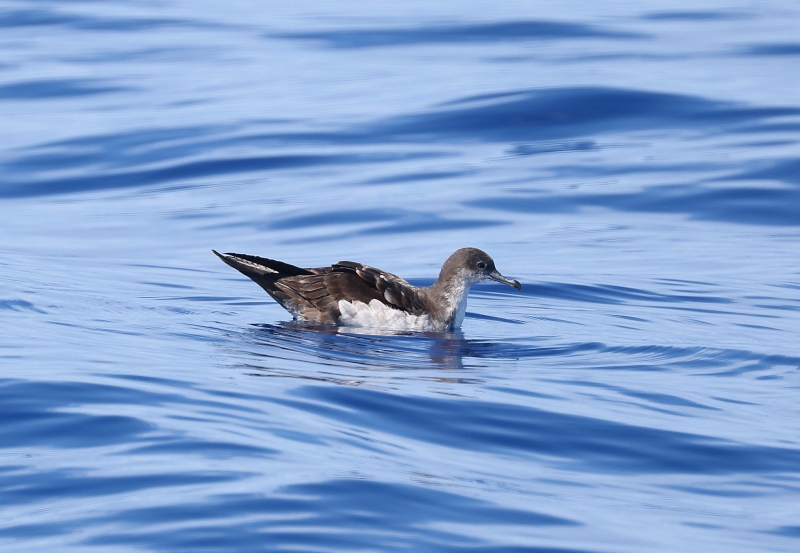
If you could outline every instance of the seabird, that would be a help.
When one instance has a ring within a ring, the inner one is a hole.
[[[212,249],[224,262],[252,279],[297,319],[313,322],[400,331],[448,331],[459,328],[464,318],[469,290],[477,282],[493,280],[521,290],[520,282],[502,276],[497,270],[491,257],[481,250],[474,248],[462,248],[453,253],[445,262],[437,280],[432,286],[419,288],[391,273],[357,262],[341,261],[328,267],[314,268],[301,268],[279,261],[250,255],[231,253],[221,254]]]

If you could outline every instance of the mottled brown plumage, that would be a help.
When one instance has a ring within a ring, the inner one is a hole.
[[[467,293],[473,284],[482,280],[495,280],[520,289],[519,282],[505,278],[495,269],[493,260],[485,253],[474,248],[464,248],[454,253],[445,263],[436,283],[426,288],[417,288],[398,276],[357,262],[341,261],[329,267],[305,269],[275,260],[250,255],[230,253],[222,254],[214,251],[224,262],[255,281],[281,305],[295,316],[309,321],[357,326],[375,326],[405,330],[450,330],[458,327],[463,319]]]

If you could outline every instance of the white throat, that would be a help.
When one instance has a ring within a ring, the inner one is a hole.
[[[462,271],[457,274],[448,284],[443,295],[443,299],[448,312],[452,318],[451,328],[456,329],[460,327],[465,317],[469,291],[473,284],[477,283],[480,280],[473,275]]]

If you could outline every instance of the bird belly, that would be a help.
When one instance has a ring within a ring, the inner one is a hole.
[[[373,298],[368,304],[358,301],[339,300],[338,304],[341,314],[337,323],[343,326],[405,331],[424,331],[441,330],[427,314],[421,315],[416,315],[392,308]]]

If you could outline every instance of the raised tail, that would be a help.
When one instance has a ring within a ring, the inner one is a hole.
[[[250,277],[252,273],[265,276],[271,275],[273,279],[277,279],[290,276],[307,275],[315,274],[312,271],[279,261],[251,255],[234,253],[229,252],[222,254],[213,249],[211,250],[227,264]]]
[[[229,253],[222,254],[212,249],[213,253],[226,263],[254,281],[271,295],[276,291],[275,282],[280,279],[287,277],[303,275],[313,275],[311,271],[282,262],[270,259],[245,254]]]

